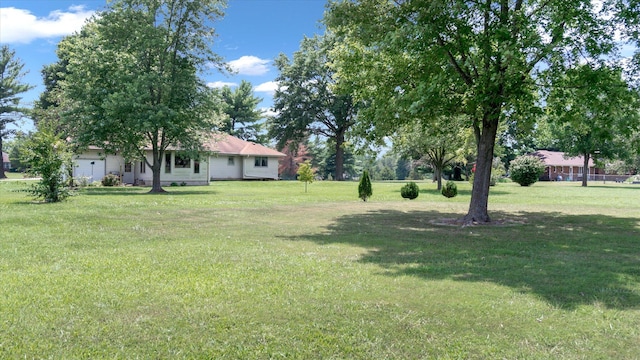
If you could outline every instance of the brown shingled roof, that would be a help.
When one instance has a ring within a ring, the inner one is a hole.
[[[220,154],[231,155],[254,156],[285,157],[286,155],[280,152],[262,145],[252,142],[243,140],[233,136],[225,134],[219,134],[217,135],[213,135],[209,141],[205,145],[209,150]]]
[[[223,134],[213,133],[203,144],[204,149],[217,153],[227,155],[256,156],[281,157],[285,157],[285,154],[257,143],[246,141],[228,134]],[[87,149],[94,150],[100,150],[103,148],[91,145]],[[175,150],[178,148],[174,146],[169,146],[167,150]],[[152,149],[148,145],[147,150]]]
[[[565,157],[565,154],[563,152],[559,152],[544,150],[539,150],[531,154],[538,157],[544,161],[545,165],[550,166],[576,166],[581,167],[584,163],[584,156],[570,157]],[[593,159],[589,159],[589,167],[594,167]]]

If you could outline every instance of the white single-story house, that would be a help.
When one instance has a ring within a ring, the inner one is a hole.
[[[7,153],[3,152],[2,153],[2,165],[4,170],[7,171],[11,169],[11,163],[9,159],[9,155]]]
[[[224,134],[211,135],[211,139],[204,144],[205,151],[200,159],[191,159],[182,157],[176,149],[170,149],[166,151],[161,172],[161,184],[165,186],[170,184],[205,185],[214,180],[221,180],[278,179],[278,170],[279,160],[286,155],[262,145]],[[99,181],[108,174],[115,174],[120,176],[124,184],[148,185],[152,184],[152,172],[144,160],[128,161],[120,155],[105,154],[103,150],[97,147],[91,147],[74,157],[74,165],[73,174],[74,178],[83,177],[88,177],[90,182]],[[152,164],[152,156],[150,148],[146,153],[147,161]]]

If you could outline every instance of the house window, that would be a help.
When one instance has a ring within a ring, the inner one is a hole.
[[[132,170],[132,164],[131,162],[127,162],[126,164],[125,162],[124,171],[127,172],[131,172]]]
[[[175,160],[174,162],[175,168],[190,168],[191,164],[191,162],[190,158],[186,157],[183,157],[177,154],[175,156]]]
[[[169,153],[165,154],[165,173],[171,173],[171,155],[172,154]]]
[[[254,166],[257,167],[268,167],[268,158],[266,157],[256,157]]]
[[[228,166],[233,166],[235,165],[234,158],[232,157],[228,157]]]
[[[146,173],[146,165],[145,161],[141,161],[140,164],[140,173]]]
[[[200,172],[200,162],[198,160],[194,160],[194,174],[199,174]]]

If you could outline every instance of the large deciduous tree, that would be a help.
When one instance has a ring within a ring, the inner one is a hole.
[[[31,114],[37,129],[46,128],[61,136],[68,137],[72,133],[62,118],[64,114],[69,108],[70,102],[64,100],[64,93],[61,88],[61,84],[64,80],[67,74],[68,54],[59,47],[57,54],[59,59],[57,62],[50,64],[44,66],[41,72],[45,89],[40,95],[38,100],[34,104],[33,110]]]
[[[195,153],[201,146],[203,133],[208,132],[216,125],[214,121],[218,115],[214,107],[215,98],[199,77],[199,72],[212,68],[224,69],[222,59],[211,51],[214,34],[211,24],[223,15],[224,0],[115,0],[109,3],[109,8],[88,22],[80,33],[67,38],[59,44],[59,53],[64,54],[67,72],[62,84],[65,101],[69,101],[73,110],[65,115],[65,120],[74,131],[73,137],[79,144],[103,146],[107,152],[119,152],[129,159],[143,159],[153,172],[152,192],[163,192],[160,176],[165,151],[171,146]],[[146,147],[152,148],[152,160],[147,159],[144,153]]]
[[[25,110],[19,106],[21,99],[19,95],[26,92],[32,88],[30,85],[21,83],[21,78],[27,73],[23,71],[24,64],[16,56],[15,51],[4,44],[0,49],[0,153],[2,152],[3,146],[3,140],[5,137],[15,133],[15,129],[9,129],[8,125],[13,124],[17,121]],[[6,178],[4,168],[0,166],[0,179]]]
[[[623,79],[621,70],[602,65],[585,64],[568,70],[555,84],[547,99],[552,129],[560,149],[570,156],[582,156],[584,160],[582,186],[587,186],[589,163],[590,159],[605,160],[625,157],[633,132],[640,127],[640,110],[637,92],[631,89]],[[636,154],[640,149],[636,149]]]
[[[302,39],[300,50],[294,53],[292,62],[283,53],[274,61],[280,72],[276,80],[280,86],[274,97],[274,110],[278,113],[271,121],[269,127],[269,136],[276,139],[280,148],[289,141],[298,142],[308,138],[310,134],[330,139],[334,146],[335,152],[335,180],[344,180],[344,149],[346,138],[351,127],[355,123],[357,108],[350,95],[338,94],[333,91],[334,80],[332,68],[328,65],[331,61],[329,51],[336,45],[337,41],[331,34]]]
[[[455,0],[434,1],[428,0],[346,0],[331,2],[325,19],[329,29],[344,39],[335,52],[334,63],[339,82],[358,99],[367,101],[367,111],[359,117],[363,129],[389,135],[401,124],[420,118],[424,120],[435,114],[467,114],[469,127],[474,131],[477,147],[477,160],[471,200],[464,222],[489,222],[488,203],[491,169],[498,129],[508,116],[528,111],[535,102],[536,78],[539,71],[553,67],[558,63],[576,63],[581,56],[595,57],[614,49],[613,28],[616,24],[615,8],[584,0],[485,0],[477,1]],[[409,117],[401,115],[404,110],[414,115]]]
[[[245,140],[259,141],[262,124],[257,122],[263,117],[263,113],[256,107],[263,99],[254,96],[252,86],[248,81],[242,80],[239,86],[234,91],[228,86],[223,87],[220,91],[220,96],[223,103],[223,110],[227,117],[223,122],[220,130]]]

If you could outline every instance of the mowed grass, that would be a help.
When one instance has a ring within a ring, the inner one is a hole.
[[[538,183],[528,188],[503,183],[492,189],[490,212],[498,225],[462,227],[446,225],[467,211],[471,186],[458,182],[460,196],[449,200],[438,194],[431,182],[420,183],[421,196],[411,202],[400,197],[401,182],[373,183],[373,197],[366,203],[357,199],[357,182],[315,182],[306,194],[300,182],[215,182],[206,187],[168,187],[169,194],[147,195],[148,188],[90,188],[61,204],[37,204],[19,190],[26,186],[20,181],[0,181],[0,358],[101,359],[166,358],[237,359],[636,359],[640,358],[640,185],[592,183],[587,189],[576,183]]]

